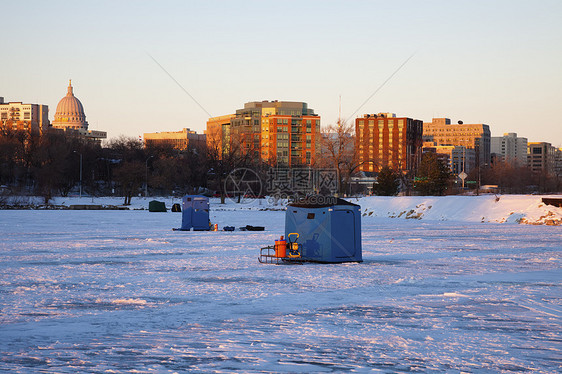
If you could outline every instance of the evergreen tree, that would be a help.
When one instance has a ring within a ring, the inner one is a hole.
[[[388,166],[384,166],[380,171],[377,178],[377,182],[374,183],[373,190],[376,195],[383,196],[395,196],[398,192],[399,186],[399,182],[398,175]]]
[[[448,185],[451,175],[448,167],[438,158],[436,153],[429,152],[424,154],[423,154],[414,183],[415,188],[421,195],[443,195]]]

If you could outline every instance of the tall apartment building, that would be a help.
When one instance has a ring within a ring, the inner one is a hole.
[[[13,130],[25,131],[39,134],[47,131],[50,125],[48,117],[48,106],[40,104],[25,104],[21,102],[11,102],[5,103],[3,97],[0,97],[0,123],[3,128]]]
[[[497,158],[507,163],[518,166],[523,166],[527,164],[527,138],[517,137],[517,133],[505,133],[500,137],[491,137],[491,153],[496,155]]]
[[[543,142],[528,142],[528,165],[533,172],[545,172],[552,175],[555,171],[556,157],[556,148],[551,145],[551,143]]]
[[[562,177],[562,148],[559,148],[555,150],[555,170],[554,172],[556,176],[561,177]]]
[[[423,123],[423,137],[424,141],[433,142],[441,146],[463,146],[467,148],[475,149],[476,155],[476,165],[482,166],[490,163],[491,157],[491,136],[489,126],[485,124],[464,124],[460,120],[458,124],[452,124],[449,118],[433,118],[431,123]]]
[[[236,110],[235,114],[230,118],[226,116],[210,118],[207,124],[207,134],[218,133],[219,123],[222,133],[223,147],[228,147],[233,151],[240,151],[251,154],[265,162],[271,165],[298,167],[298,166],[311,165],[319,152],[320,132],[320,117],[303,102],[270,101],[245,102],[244,108]],[[229,120],[229,125],[225,122]]]
[[[356,129],[355,149],[358,153],[361,171],[368,172],[378,172],[383,166],[388,166],[396,170],[414,170],[417,166],[417,159],[420,155],[420,151],[422,144],[422,121],[404,117],[397,117],[391,113],[381,113],[377,114],[366,114],[361,118],[357,118],[355,123]]]
[[[205,134],[198,134],[188,128],[185,128],[180,131],[172,132],[167,132],[145,133],[144,136],[144,142],[146,147],[164,145],[169,145],[178,150],[186,150],[188,146],[195,147],[200,147],[205,146]]]

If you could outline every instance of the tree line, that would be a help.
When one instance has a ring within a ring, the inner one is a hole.
[[[377,195],[393,196],[399,193],[425,195],[437,195],[458,194],[471,190],[478,195],[480,186],[489,185],[496,185],[499,193],[515,194],[538,193],[553,193],[562,191],[562,177],[559,170],[549,173],[545,171],[534,172],[526,165],[517,165],[497,159],[492,163],[486,163],[471,170],[466,179],[466,186],[463,190],[461,181],[451,173],[446,160],[434,152],[420,153],[420,158],[416,159],[413,169],[409,171],[398,170],[387,165],[377,164],[379,171],[376,176],[377,180],[373,185],[372,192]],[[322,140],[323,152],[322,157],[318,162],[319,166],[336,168],[338,175],[338,192],[342,195],[352,195],[356,193],[366,193],[365,188],[355,186],[351,180],[353,176],[357,176],[362,164],[354,147],[354,125],[343,122],[327,127],[322,134]],[[372,162],[376,164],[379,160],[363,160],[363,162]]]
[[[66,196],[77,193],[79,188],[89,196],[124,196],[124,204],[130,204],[132,197],[147,194],[161,196],[199,193],[218,194],[223,200],[231,191],[225,191],[225,180],[234,169],[252,169],[265,183],[269,166],[260,161],[258,150],[244,148],[240,143],[232,142],[226,147],[220,142],[207,142],[206,146],[189,146],[184,150],[175,149],[170,145],[151,146],[146,147],[137,139],[123,136],[110,140],[102,145],[82,138],[58,133],[33,134],[5,129],[0,132],[0,184],[2,193],[43,196],[47,203],[55,195]],[[408,173],[399,172],[383,165],[373,189],[374,194],[385,195],[394,195],[401,191],[407,194],[440,195],[459,192],[459,187],[448,169],[435,154],[428,153],[422,155],[416,170]],[[353,126],[338,124],[326,128],[321,135],[320,144],[323,154],[312,162],[311,168],[331,168],[336,171],[336,192],[341,196],[367,192],[364,188],[355,186],[352,182],[352,177],[357,175],[361,165],[354,147]],[[498,161],[490,167],[473,169],[466,180],[479,181],[478,185],[493,184],[498,185],[503,193],[556,192],[561,190],[560,176],[532,172],[526,167],[516,167]],[[268,191],[257,189],[249,193],[264,194]]]
[[[16,131],[4,128],[0,132],[0,194],[43,196],[46,203],[54,196],[77,195],[80,188],[85,196],[123,196],[125,205],[130,204],[133,197],[142,195],[163,196],[206,193],[210,195],[217,194],[224,200],[229,191],[225,191],[225,181],[233,170],[243,168],[254,170],[264,181],[268,166],[263,164],[253,151],[233,142],[226,147],[220,142],[210,142],[206,145],[190,145],[185,149],[179,150],[168,144],[146,146],[136,138],[120,136],[102,144],[81,137],[58,133],[35,134],[24,131]]]

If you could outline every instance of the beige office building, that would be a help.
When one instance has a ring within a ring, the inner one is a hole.
[[[461,146],[475,150],[476,156],[475,164],[482,166],[490,164],[491,150],[491,133],[488,125],[484,124],[465,124],[461,121],[457,124],[452,124],[449,118],[433,118],[432,122],[423,123],[423,136],[424,142],[433,142],[439,146]]]
[[[145,147],[164,146],[171,146],[175,149],[181,150],[185,150],[189,147],[195,147],[197,148],[205,146],[205,134],[198,134],[188,128],[187,128],[174,132],[167,132],[145,133],[144,136],[144,141]]]
[[[49,128],[48,109],[48,105],[34,104],[25,104],[21,102],[11,102],[5,103],[3,97],[0,97],[0,123],[2,124],[2,128],[17,131],[23,131],[40,134],[45,132]]]

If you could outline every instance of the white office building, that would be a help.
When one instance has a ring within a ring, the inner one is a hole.
[[[496,155],[497,158],[507,163],[517,166],[523,166],[527,164],[527,152],[528,142],[527,138],[517,137],[517,133],[504,133],[504,135],[500,137],[491,137],[491,153]]]

